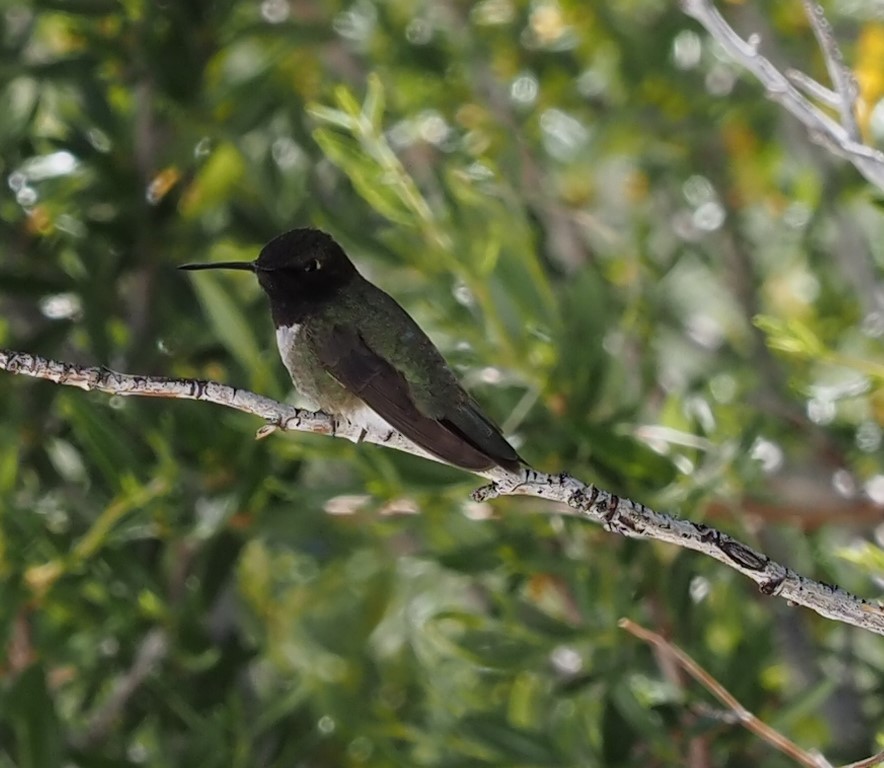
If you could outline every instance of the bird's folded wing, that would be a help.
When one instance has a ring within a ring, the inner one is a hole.
[[[370,348],[355,329],[336,326],[317,349],[317,355],[324,368],[348,390],[357,396],[398,431],[427,451],[452,464],[466,469],[480,471],[519,459],[501,436],[499,441],[509,450],[501,457],[490,455],[474,442],[459,424],[426,416],[420,412],[414,402],[407,382],[400,372]],[[476,416],[454,417],[469,429],[476,421]],[[483,431],[489,428],[487,421],[481,417]]]

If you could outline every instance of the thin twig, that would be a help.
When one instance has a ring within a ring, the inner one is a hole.
[[[764,87],[769,98],[779,103],[806,127],[812,140],[824,146],[835,154],[851,162],[868,181],[884,190],[884,153],[858,142],[851,136],[851,129],[845,127],[808,100],[795,85],[766,58],[759,53],[755,44],[741,38],[725,20],[709,0],[681,0],[682,10],[701,24],[709,33],[738,64],[754,74]]]
[[[820,83],[805,73],[796,69],[790,68],[785,70],[785,75],[792,83],[806,94],[828,107],[834,109],[840,109],[841,97],[835,92]]]
[[[831,25],[825,16],[823,8],[813,0],[803,0],[805,11],[823,54],[832,84],[839,97],[837,106],[841,115],[841,123],[850,139],[856,142],[862,141],[856,115],[856,104],[858,93],[857,83],[850,69],[845,65],[843,57],[834,35]]]
[[[776,749],[808,768],[831,768],[831,764],[820,755],[812,754],[769,726],[748,710],[719,682],[681,649],[657,633],[647,629],[623,617],[618,623],[619,626],[674,659],[691,677],[702,685],[733,713],[738,722]]]
[[[169,640],[166,630],[161,628],[154,628],[147,633],[137,649],[133,663],[129,670],[115,681],[107,698],[96,712],[91,716],[75,746],[80,749],[102,743],[107,737],[129,700],[141,687],[145,680],[165,658],[168,652]]]
[[[841,767],[843,768],[873,768],[876,766],[884,765],[884,750],[863,760],[861,760]]]
[[[804,577],[728,535],[709,526],[658,513],[641,504],[603,490],[565,474],[551,475],[526,467],[516,474],[499,468],[479,473],[493,482],[473,492],[474,501],[485,501],[504,495],[526,495],[564,503],[582,517],[603,526],[608,530],[633,538],[650,538],[700,552],[725,564],[756,582],[762,593],[783,598],[811,609],[823,616],[884,635],[884,605],[860,598],[838,587]],[[33,355],[0,349],[0,369],[85,389],[126,396],[146,396],[192,399],[216,403],[258,416],[268,421],[256,434],[260,439],[278,430],[307,431],[382,445],[428,458],[434,458],[397,432],[363,428],[321,412],[304,411],[245,390],[209,381],[140,376],[118,373],[105,368],[85,367],[49,360]]]

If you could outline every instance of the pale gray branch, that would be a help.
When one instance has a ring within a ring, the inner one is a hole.
[[[835,92],[820,83],[808,75],[796,69],[789,68],[785,70],[786,77],[798,88],[806,94],[828,107],[834,109],[840,109],[840,96]]]
[[[527,495],[567,504],[568,513],[603,525],[606,529],[628,537],[653,539],[700,552],[721,562],[755,581],[763,594],[777,596],[811,609],[823,616],[884,635],[884,605],[858,597],[836,586],[821,583],[802,576],[726,534],[706,525],[658,513],[641,504],[600,489],[565,474],[554,476],[525,467],[518,475],[498,468],[481,474],[494,482],[475,491],[472,497],[477,501],[486,501],[504,495]],[[257,433],[260,438],[278,430],[305,431],[378,444],[433,459],[399,433],[366,430],[324,413],[307,411],[237,388],[209,381],[128,375],[102,368],[78,366],[46,359],[35,355],[0,349],[0,369],[79,388],[126,396],[147,396],[201,400],[226,406],[261,417],[268,422]]]
[[[831,26],[820,4],[814,0],[803,0],[805,11],[823,54],[831,82],[839,97],[837,107],[841,114],[841,123],[851,140],[860,142],[861,136],[856,117],[856,104],[858,93],[858,87],[852,72],[845,64]]]
[[[826,31],[822,34],[815,2],[811,4],[811,18],[815,33],[821,41],[830,71],[838,72],[833,78],[838,100],[838,108],[847,125],[842,125],[808,100],[796,86],[766,58],[759,53],[756,45],[741,38],[720,14],[710,0],[681,0],[681,7],[686,14],[697,20],[738,64],[752,73],[763,85],[769,98],[781,104],[806,127],[812,140],[851,162],[868,181],[884,190],[884,153],[858,142],[855,130],[855,83],[848,76],[842,63],[832,57],[837,50],[826,21]]]

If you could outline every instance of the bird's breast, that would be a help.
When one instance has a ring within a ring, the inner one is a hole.
[[[347,416],[353,409],[363,405],[361,401],[337,382],[324,368],[315,351],[313,340],[303,324],[279,325],[276,330],[276,340],[280,356],[298,392],[315,406],[330,413]]]

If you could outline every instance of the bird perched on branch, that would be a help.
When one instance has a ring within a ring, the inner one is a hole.
[[[323,410],[364,428],[394,429],[431,454],[455,466],[472,471],[485,471],[497,466],[516,473],[524,462],[472,397],[463,388],[437,348],[401,306],[392,297],[362,277],[339,244],[329,235],[313,228],[299,228],[278,236],[264,247],[255,261],[185,264],[180,269],[235,269],[253,272],[269,299],[279,352],[297,390]]]

